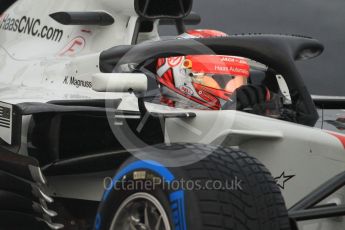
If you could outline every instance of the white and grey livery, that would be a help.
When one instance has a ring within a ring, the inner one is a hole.
[[[316,40],[304,37],[276,35],[246,35],[204,39],[159,39],[158,24],[176,25],[179,33],[183,33],[186,25],[198,21],[198,16],[191,12],[193,0],[34,0],[19,0],[0,15],[0,229],[149,229],[153,230],[250,229],[345,229],[345,197],[345,135],[317,128],[318,109],[344,109],[344,98],[317,96],[313,97],[309,94],[295,65],[294,61],[314,58],[323,52],[323,46]],[[247,111],[225,110],[218,111],[174,108],[145,101],[151,92],[159,92],[148,70],[157,58],[187,54],[218,54],[239,56],[254,60],[276,71],[273,82],[284,99],[284,109],[294,119],[286,120],[282,114],[264,116]],[[236,178],[243,179],[243,191],[195,191],[163,189],[163,184],[180,179],[196,181],[213,180],[227,181]],[[111,185],[159,179],[158,188],[153,190],[137,189],[130,191],[105,188],[105,178],[112,178]]]

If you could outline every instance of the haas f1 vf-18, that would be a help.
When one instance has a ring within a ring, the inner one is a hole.
[[[201,19],[192,9],[192,0],[19,0],[2,13],[0,19],[0,229],[12,230],[29,229],[204,230],[280,230],[317,229],[340,230],[345,228],[345,189],[345,136],[340,133],[345,127],[343,118],[325,118],[324,113],[331,109],[343,110],[345,99],[333,96],[311,96],[294,62],[315,58],[323,52],[323,45],[316,40],[302,36],[252,34],[244,35],[230,35],[214,30],[187,30],[188,25],[197,25]],[[159,36],[160,26],[174,26],[179,34],[169,37]]]

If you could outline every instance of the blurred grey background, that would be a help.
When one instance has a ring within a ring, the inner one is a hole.
[[[321,56],[313,60],[298,62],[298,66],[311,93],[316,94],[339,95],[345,96],[345,0],[238,0],[194,0],[194,6],[193,10],[202,16],[202,24],[188,28],[209,28],[221,30],[230,34],[253,33],[268,33],[299,34],[313,37],[321,41],[325,46],[325,51]],[[166,34],[173,28],[164,27],[161,31]]]

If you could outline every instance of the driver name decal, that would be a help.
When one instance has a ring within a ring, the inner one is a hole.
[[[20,18],[11,17],[9,14],[5,14],[0,17],[0,30],[6,31],[10,31],[15,32],[21,34],[26,34],[35,37],[57,42],[60,42],[63,36],[64,32],[63,30],[56,28],[50,27],[46,25],[42,25],[41,20],[39,19],[26,16],[23,16]]]
[[[71,85],[76,87],[77,88],[81,87],[86,88],[92,88],[92,83],[91,81],[81,80],[78,79],[72,76],[65,76],[63,83],[63,84],[67,85]]]

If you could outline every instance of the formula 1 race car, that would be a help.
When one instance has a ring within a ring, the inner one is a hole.
[[[340,97],[310,96],[294,61],[315,58],[323,52],[323,45],[311,38],[300,36],[254,34],[229,36],[217,31],[186,31],[186,25],[197,25],[201,18],[192,11],[192,0],[35,0],[18,0],[0,15],[0,229],[84,229],[149,230],[205,230],[226,229],[277,230],[318,229],[339,230],[345,228],[345,189],[345,135],[324,129],[342,130],[343,120],[321,116],[330,109],[344,109],[345,99]],[[178,37],[160,38],[159,25],[176,26]]]

